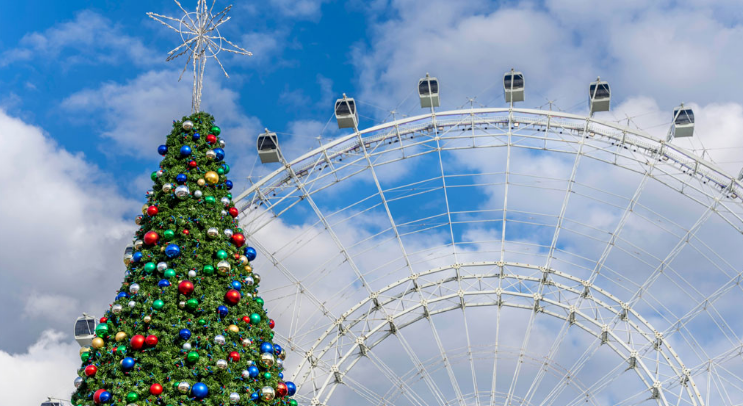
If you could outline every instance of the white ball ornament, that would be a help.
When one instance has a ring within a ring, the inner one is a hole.
[[[129,292],[133,294],[137,294],[138,293],[140,289],[140,285],[136,283],[133,283],[129,288]]]
[[[186,342],[182,345],[182,349],[188,351],[192,349],[192,347],[191,343],[187,342]]]
[[[230,199],[226,197],[222,197],[220,200],[221,203],[225,206],[229,206],[230,202]]]
[[[193,196],[197,198],[201,198],[203,196],[203,192],[199,190],[195,190],[197,191],[194,191]]]
[[[194,270],[189,270],[188,273],[189,278],[195,278],[197,274],[198,273]]]
[[[230,229],[226,229],[224,230],[224,234],[227,238],[231,238],[233,235],[233,231]],[[228,198],[228,203],[226,204],[229,204],[229,200]],[[222,198],[225,199],[227,198]]]
[[[171,183],[167,183],[163,185],[162,190],[163,192],[168,193],[173,189],[173,185]]]
[[[117,315],[121,313],[122,309],[122,307],[120,304],[117,304],[113,305],[111,310],[112,312],[113,313]]]
[[[226,343],[226,341],[224,336],[220,334],[215,336],[214,339],[215,344],[221,345],[225,345]]]
[[[190,384],[187,382],[183,381],[178,384],[178,390],[183,393],[184,393],[188,392],[190,388]]]
[[[231,404],[237,404],[240,400],[240,396],[238,393],[234,392],[232,392],[231,394],[230,392],[229,399]]]
[[[216,363],[217,368],[222,369],[226,369],[228,365],[226,360],[222,359],[218,359]]]
[[[190,194],[190,192],[188,186],[184,185],[180,185],[175,189],[175,193],[178,198],[183,199],[187,198]]]
[[[219,234],[218,229],[215,227],[209,227],[207,231],[207,235],[212,238],[214,238],[218,236]]]
[[[248,370],[243,370],[241,374],[244,379],[246,379],[250,378],[250,374]],[[80,379],[82,378],[77,377]]]
[[[194,124],[193,123],[191,120],[187,120],[183,122],[182,127],[183,129],[188,131],[189,130],[193,129]]]
[[[216,158],[216,152],[213,150],[208,150],[206,153],[206,158],[212,160]]]
[[[157,265],[157,270],[160,272],[164,272],[168,267],[167,263],[165,262],[159,262]]]
[[[130,308],[134,308],[136,306],[136,302],[134,301],[130,301],[129,303],[128,301],[128,305]]]

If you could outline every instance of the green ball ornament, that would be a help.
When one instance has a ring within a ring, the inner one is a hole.
[[[228,257],[228,253],[224,250],[218,250],[216,254],[219,259],[225,259]]]
[[[230,169],[229,165],[225,164],[223,164],[224,173],[226,174],[229,173]]]
[[[206,196],[205,199],[206,203],[211,204],[217,203],[216,202],[216,200],[214,196]]]
[[[252,313],[250,316],[251,325],[252,324],[256,324],[260,322],[261,321],[261,317],[260,315],[256,313]]]
[[[130,392],[126,395],[126,399],[127,403],[131,403],[136,402],[139,398],[138,394],[134,392]]]
[[[204,319],[199,319],[198,322],[199,325],[203,326],[207,324],[206,320]]]
[[[169,240],[173,238],[174,238],[175,234],[173,230],[172,230],[169,229],[164,231],[163,236],[165,239]]]
[[[262,375],[264,375],[264,379],[269,380],[271,379],[272,375],[270,372],[266,372]]]
[[[298,402],[296,400],[292,399],[291,398],[288,402],[289,406],[298,406]]]
[[[153,306],[152,307],[157,310],[161,310],[164,306],[164,304],[165,304],[163,300],[158,299],[153,302]]]
[[[124,345],[119,345],[117,348],[117,353],[121,354],[125,354],[126,352],[126,346]]]
[[[263,307],[265,302],[264,301],[261,297],[256,297],[255,300],[255,302],[261,306],[262,307]]]
[[[176,275],[175,271],[172,269],[166,269],[166,271],[164,273],[164,277],[168,279],[175,277]]]
[[[149,273],[153,272],[156,268],[156,264],[153,262],[149,262],[145,264],[144,269],[145,272]]]
[[[272,332],[271,331],[269,335],[271,340],[274,338],[274,333]]]
[[[80,356],[82,361],[85,362],[87,362],[90,357],[90,352],[83,352]]]
[[[218,136],[219,134],[220,136],[221,131],[220,127],[216,126],[212,126],[211,129],[211,133]]]
[[[108,325],[105,323],[101,323],[95,328],[95,332],[97,336],[102,338],[108,335],[109,329]]]
[[[203,269],[203,273],[206,275],[210,275],[214,274],[214,267],[211,265],[205,265]]]
[[[189,363],[194,363],[198,361],[200,356],[199,356],[198,352],[194,351],[192,351],[188,353],[186,359]]]
[[[225,173],[223,168],[219,168],[218,167],[217,172],[219,175],[223,175]]]
[[[198,307],[199,303],[197,299],[193,298],[190,298],[186,303],[186,307],[190,310],[194,310]]]
[[[156,181],[158,177],[157,176],[157,172],[155,171],[151,173],[151,179],[152,181]]]

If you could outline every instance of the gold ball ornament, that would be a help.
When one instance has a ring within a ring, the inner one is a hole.
[[[269,368],[273,366],[275,362],[275,359],[272,353],[262,353],[260,357],[260,362],[264,367]]]
[[[219,179],[219,175],[214,171],[208,171],[205,175],[205,180],[211,184],[215,184],[218,183]]]
[[[90,348],[88,347],[81,347],[79,351],[79,355],[81,355],[86,352],[89,352],[90,350]]]
[[[239,263],[240,265],[247,264],[248,262],[248,260],[246,256],[243,255],[239,257]],[[251,270],[252,272],[252,267]]]
[[[143,321],[148,324],[150,323],[152,319],[151,316],[148,315],[144,317]]]
[[[146,214],[147,212],[147,210],[149,206],[146,204],[142,206],[142,214]]]
[[[99,349],[103,347],[104,347],[105,344],[103,339],[99,337],[97,337],[92,340],[92,347],[95,349]]]
[[[115,340],[116,342],[120,342],[126,340],[127,338],[127,334],[124,332],[118,332],[115,336]]]
[[[236,325],[233,324],[228,326],[228,329],[230,332],[237,333],[239,332],[239,327]]]
[[[251,265],[245,265],[244,268],[245,271],[249,273],[252,273],[253,271],[253,269]]]
[[[204,186],[205,184],[205,180],[202,178],[201,178],[197,180],[197,184],[200,186]]]

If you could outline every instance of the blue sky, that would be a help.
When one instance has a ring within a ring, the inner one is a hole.
[[[427,72],[441,80],[441,110],[465,105],[505,107],[500,86],[503,73],[513,67],[526,73],[527,97],[521,107],[544,108],[552,100],[556,109],[585,115],[587,85],[599,75],[612,84],[612,111],[599,116],[606,121],[627,123],[661,138],[666,133],[672,109],[683,101],[696,109],[696,137],[676,142],[712,160],[734,175],[743,167],[743,83],[740,79],[743,9],[737,1],[594,1],[382,0],[345,2],[325,0],[270,0],[236,2],[221,34],[254,54],[253,58],[226,55],[223,62],[231,78],[225,78],[211,60],[207,66],[203,107],[219,121],[237,192],[248,186],[247,176],[259,177],[278,167],[256,165],[255,138],[265,127],[279,133],[285,156],[292,159],[324,142],[343,135],[332,119],[332,103],[344,92],[357,99],[363,128],[389,120],[393,109],[397,117],[422,113],[414,91],[417,80]],[[170,131],[171,121],[190,112],[191,76],[176,82],[186,60],[164,61],[168,51],[178,45],[177,35],[144,15],[147,11],[177,16],[181,12],[171,0],[156,1],[33,1],[4,3],[0,31],[0,320],[15,320],[0,330],[0,393],[19,386],[15,404],[32,404],[40,398],[29,381],[41,375],[49,394],[67,396],[77,364],[77,346],[70,334],[70,321],[84,309],[99,312],[109,304],[124,274],[121,253],[134,232],[133,218],[139,211],[159,160],[156,149]],[[312,266],[338,254],[307,205],[300,205],[264,231],[264,245],[279,252],[294,237],[307,244],[284,256],[287,266],[311,279]],[[470,155],[446,152],[447,170],[469,174],[461,183],[498,182],[503,161],[500,151]],[[385,188],[438,174],[437,159],[427,157],[390,166],[380,174]],[[315,197],[326,214],[376,190],[368,175],[353,183],[331,188]],[[572,160],[526,152],[514,160],[514,171],[546,173],[565,179],[570,173]],[[580,171],[580,181],[598,188],[610,185],[620,196],[632,195],[637,179],[607,168]],[[352,219],[339,231],[343,239],[358,241],[388,227],[386,214],[379,208]],[[448,197],[462,211],[496,207],[503,201],[501,190],[482,187]],[[513,204],[541,213],[553,213],[562,203],[562,193],[534,195],[531,188],[512,188]],[[418,197],[419,210],[410,210],[411,199],[392,204],[393,215],[404,221],[442,211],[441,193]],[[684,223],[692,209],[674,201],[676,194],[647,194],[648,210]],[[609,229],[619,217],[615,210],[572,202],[572,214]],[[549,243],[553,231],[524,225],[510,229],[510,242]],[[501,237],[497,224],[475,226],[457,225],[455,237],[477,241]],[[667,242],[653,241],[655,226],[632,223],[639,240],[661,258]],[[703,230],[706,243],[730,253],[737,237],[712,228]],[[590,258],[596,248],[567,238],[558,246]],[[406,237],[415,249],[449,237],[434,230],[426,238]],[[376,270],[379,254],[372,251],[363,265]],[[325,279],[304,281],[320,290]],[[378,281],[397,281],[397,274],[384,275]],[[184,0],[186,9],[195,8],[195,0]],[[343,300],[356,301],[355,291]],[[342,270],[342,264],[322,278]],[[331,300],[339,291],[326,293]],[[216,9],[229,3],[219,0]]]

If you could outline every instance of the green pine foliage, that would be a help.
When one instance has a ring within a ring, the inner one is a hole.
[[[96,341],[90,351],[82,353],[81,383],[71,398],[74,405],[92,405],[96,390],[104,389],[111,393],[111,405],[229,405],[231,392],[240,395],[239,405],[297,405],[295,400],[277,395],[274,400],[251,400],[251,394],[258,393],[265,387],[278,388],[280,369],[276,362],[270,367],[261,361],[261,344],[272,341],[273,335],[265,309],[257,290],[260,277],[254,273],[236,239],[228,237],[224,230],[232,230],[234,235],[242,233],[236,220],[228,211],[235,206],[226,184],[229,167],[222,161],[208,157],[207,152],[219,147],[219,131],[211,115],[201,112],[174,122],[172,131],[167,139],[167,149],[158,172],[153,173],[154,186],[138,222],[140,228],[136,233],[134,245],[135,260],[140,252],[142,259],[129,262],[119,294],[95,332],[102,341]],[[191,389],[183,393],[177,386],[184,381],[191,387],[200,382],[208,387],[208,396],[197,400]],[[229,305],[224,295],[232,288],[233,280],[242,283],[239,304]],[[131,340],[136,335],[157,337],[157,344],[134,349]],[[187,176],[188,195],[180,198],[175,193],[179,173]],[[179,293],[179,282],[188,280],[193,283],[194,291],[186,295]],[[165,250],[172,243],[180,248],[180,256],[168,257]],[[145,234],[154,231],[160,238],[155,244],[145,244]],[[136,360],[133,368],[125,370],[121,362],[126,356]],[[218,180],[213,184],[205,180],[209,171],[217,172]],[[259,369],[258,377],[245,376],[251,364]],[[160,384],[163,389],[160,395],[150,394],[152,384]],[[187,341],[178,336],[182,329],[189,329],[192,335]],[[190,146],[192,153],[184,158],[180,153],[182,146]],[[92,364],[98,369],[93,375],[87,376],[85,369]],[[217,360],[227,360],[227,369],[218,369]],[[185,130],[182,123],[187,120],[193,121],[193,129]],[[219,306],[226,306],[229,312],[225,317],[218,313]],[[147,215],[148,206],[157,206],[156,215]],[[225,336],[224,346],[214,341],[217,335]],[[217,236],[209,236],[206,231],[212,227],[218,230]],[[207,134],[217,135],[217,142],[207,142]],[[231,360],[230,353],[237,351],[240,361]],[[272,355],[276,361],[284,357],[283,352]],[[158,263],[167,263],[167,270],[158,269]],[[229,263],[229,271],[225,266],[219,267],[220,260]],[[139,284],[139,292],[132,293],[133,284]],[[196,271],[196,277],[188,277],[189,271]],[[169,280],[170,286],[162,287],[164,280]],[[190,350],[184,349],[184,343],[190,343]]]

